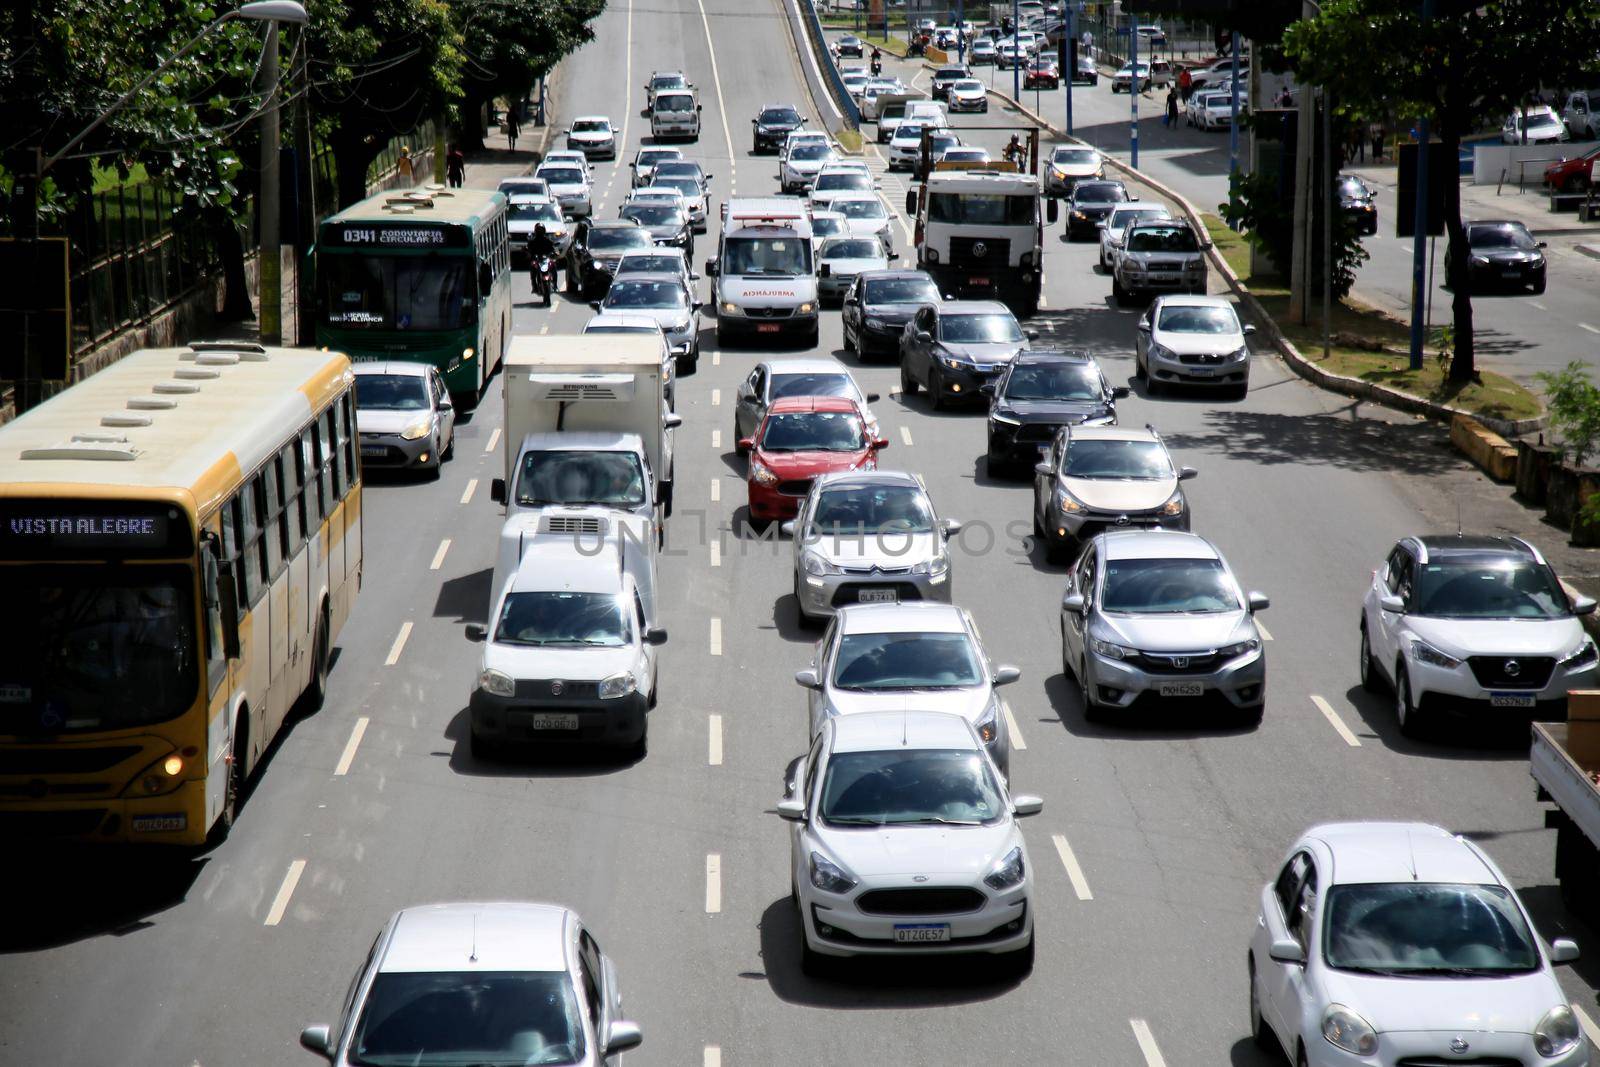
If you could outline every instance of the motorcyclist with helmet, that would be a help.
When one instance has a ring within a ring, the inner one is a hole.
[[[534,231],[527,244],[529,267],[534,292],[542,294],[547,305],[551,302],[553,290],[555,286],[555,259],[557,252],[556,245],[543,224],[539,223],[535,227]],[[543,277],[542,269],[545,264],[549,265],[549,278]]]

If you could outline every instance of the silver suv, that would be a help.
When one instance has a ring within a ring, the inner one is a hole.
[[[959,521],[938,519],[921,478],[901,471],[838,472],[817,478],[794,519],[781,527],[794,541],[794,590],[802,623],[832,614],[844,605],[932,600],[948,603],[951,598],[952,564],[946,541],[961,529]]]
[[[1077,679],[1083,695],[1085,717],[1093,720],[1155,700],[1201,705],[1207,701],[1238,712],[1251,724],[1259,723],[1263,710],[1265,669],[1261,638],[1252,616],[1270,605],[1265,594],[1244,592],[1221,553],[1207,540],[1191,533],[1145,530],[1104,532],[1087,544],[1069,573],[1060,614],[1063,671]]]
[[[1011,739],[1002,701],[995,690],[1020,678],[1018,667],[1003,665],[991,667],[969,612],[949,604],[910,603],[894,605],[858,605],[840,608],[816,647],[811,666],[796,673],[796,681],[808,690],[809,736],[814,739],[829,717],[865,712],[905,710],[909,697],[919,711],[953,712],[970,721],[1003,774],[1008,774]]]
[[[1044,457],[1034,468],[1034,535],[1043,538],[1048,557],[1059,560],[1070,545],[1111,527],[1156,526],[1185,531],[1190,527],[1190,506],[1179,484],[1199,473],[1191,467],[1175,468],[1164,442],[1154,429],[1113,426],[1066,426],[1057,432]]]
[[[1113,263],[1113,295],[1118,304],[1128,305],[1140,296],[1157,290],[1198,294],[1205,294],[1207,276],[1202,242],[1193,228],[1184,220],[1167,219],[1135,222],[1125,227],[1120,250]]]

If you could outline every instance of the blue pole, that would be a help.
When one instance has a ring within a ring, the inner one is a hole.
[[[1425,310],[1428,291],[1426,284],[1427,236],[1429,230],[1428,207],[1430,136],[1428,120],[1425,114],[1418,122],[1418,152],[1416,169],[1415,218],[1412,281],[1412,312],[1410,338],[1409,368],[1414,371],[1422,370],[1425,339]],[[1432,0],[1422,0],[1422,22],[1425,29],[1432,20]]]
[[[1068,0],[1063,5],[1065,12],[1064,38],[1067,43],[1066,53],[1069,59],[1077,53],[1078,43],[1075,37],[1073,15],[1076,0]],[[1066,131],[1069,136],[1073,136],[1073,106],[1072,97],[1074,81],[1073,74],[1073,65],[1069,62],[1067,70],[1062,73],[1067,79],[1065,94],[1065,111]],[[1080,55],[1079,62],[1084,58]]]
[[[1130,63],[1130,107],[1131,117],[1130,140],[1130,164],[1133,169],[1138,170],[1139,127],[1138,102],[1140,85],[1137,74],[1138,58],[1138,39],[1136,18],[1130,10],[1129,15]]]
[[[1240,69],[1240,58],[1241,38],[1238,31],[1233,31],[1231,38],[1232,55],[1231,78],[1230,159],[1230,175],[1238,173],[1239,135]]]

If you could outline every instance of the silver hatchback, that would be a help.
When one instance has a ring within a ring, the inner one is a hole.
[[[1266,676],[1261,637],[1253,616],[1270,605],[1265,594],[1244,592],[1221,553],[1206,538],[1180,531],[1143,530],[1105,532],[1087,543],[1069,573],[1060,613],[1063,670],[1079,681],[1086,719],[1099,719],[1157,701],[1199,706],[1208,703],[1238,713],[1250,724],[1260,723]]]

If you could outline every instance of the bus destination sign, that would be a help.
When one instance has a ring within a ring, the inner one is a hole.
[[[361,223],[342,223],[334,222],[323,225],[322,244],[359,249],[415,249],[442,248],[459,244],[458,227],[453,225],[402,223],[377,225]]]
[[[57,500],[53,501],[0,501],[0,559],[99,558],[170,558],[186,556],[192,551],[192,542],[180,511],[170,505]]]

